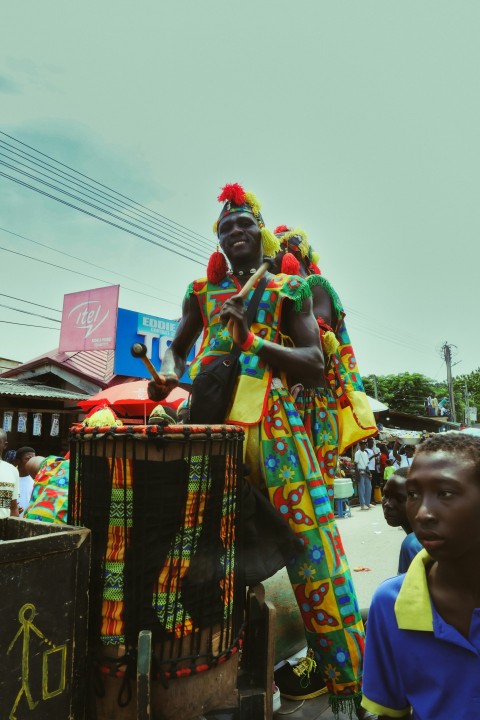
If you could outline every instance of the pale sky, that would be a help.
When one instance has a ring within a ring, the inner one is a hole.
[[[221,207],[215,199],[223,183],[238,181],[258,195],[268,227],[284,224],[302,226],[321,256],[320,265],[346,304],[350,335],[363,374],[411,371],[443,381],[446,370],[438,351],[445,340],[458,347],[454,374],[463,374],[480,366],[480,344],[476,328],[480,222],[480,161],[479,37],[480,7],[478,0],[363,0],[359,2],[336,0],[248,0],[234,4],[223,0],[71,3],[46,1],[3,3],[0,33],[0,130],[202,236],[195,247],[180,234],[182,258],[0,177],[0,246],[28,257],[0,250],[1,303],[58,319],[65,293],[120,283],[120,307],[170,318],[177,318],[186,285],[204,274],[203,258],[216,246],[211,227]],[[0,323],[0,356],[25,361],[58,345],[58,331]],[[56,323],[1,307],[0,320],[52,326]],[[37,262],[33,258],[91,275],[93,280]],[[5,154],[4,142],[16,144],[0,134],[0,161],[13,163]],[[48,310],[16,301],[12,297],[53,308]],[[0,172],[22,177],[0,163]],[[79,257],[74,261],[55,249]]]

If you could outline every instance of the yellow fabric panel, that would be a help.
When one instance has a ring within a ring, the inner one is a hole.
[[[244,375],[239,376],[236,383],[233,403],[227,417],[227,422],[232,424],[251,425],[259,423],[262,417],[266,399],[271,379],[271,373],[266,373],[262,379],[251,377]]]
[[[343,409],[338,403],[339,445],[339,454],[343,454],[344,450],[363,439],[376,434],[377,430],[375,419],[366,395],[363,391],[347,390],[347,395],[351,404]]]

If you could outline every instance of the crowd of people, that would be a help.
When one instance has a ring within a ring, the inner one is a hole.
[[[69,466],[68,452],[66,457],[59,457],[52,455],[46,457],[37,455],[33,447],[23,446],[15,450],[7,450],[8,444],[7,432],[0,428],[0,519],[15,517],[54,523],[65,523],[67,519]]]
[[[397,438],[389,443],[377,442],[372,438],[360,441],[354,454],[355,478],[357,485],[358,499],[362,510],[368,510],[377,503],[381,502],[382,490],[391,475],[399,468],[408,468],[412,463],[415,447],[411,444],[402,445],[401,441]]]
[[[201,346],[190,368],[193,403],[206,389],[195,380],[234,355],[237,373],[224,421],[244,427],[244,476],[249,488],[276,510],[270,538],[273,545],[279,522],[292,540],[281,550],[304,625],[308,653],[298,664],[285,663],[274,676],[284,698],[307,700],[327,692],[336,718],[342,712],[356,718],[412,718],[419,720],[477,717],[480,692],[480,587],[475,570],[480,542],[480,439],[458,433],[440,433],[415,445],[375,441],[377,432],[345,325],[345,313],[337,293],[319,270],[318,259],[302,229],[281,224],[273,234],[266,228],[257,198],[236,184],[226,186],[219,197],[223,207],[215,224],[219,247],[210,260],[205,277],[193,281],[186,291],[179,328],[162,362],[159,378],[149,384],[149,396],[156,401],[164,400],[183,375],[190,350],[201,335]],[[377,487],[387,523],[404,528],[406,535],[400,552],[398,577],[385,581],[374,594],[365,629],[333,509],[334,481],[342,451],[356,446],[354,457],[361,511],[372,508]],[[12,462],[0,461],[0,519],[10,515],[53,522],[66,522],[69,458],[39,458],[32,447],[18,448]],[[189,422],[191,409],[186,403],[176,415],[159,404],[149,420],[153,423]],[[6,433],[0,430],[0,458],[8,450]],[[252,320],[246,314],[254,296],[259,304]],[[242,292],[251,277],[256,281],[248,292]],[[274,258],[267,271],[263,256]],[[97,422],[94,411],[84,424]]]

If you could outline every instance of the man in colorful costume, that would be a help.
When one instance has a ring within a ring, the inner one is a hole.
[[[315,451],[316,457],[328,489],[329,500],[334,508],[334,480],[337,473],[338,455],[354,444],[377,433],[376,423],[365,392],[345,323],[345,312],[338,295],[327,279],[322,275],[318,266],[319,254],[313,251],[304,230],[283,225],[275,228],[275,234],[282,245],[276,257],[276,271],[303,277],[312,291],[313,309],[320,332],[321,344],[325,361],[325,374],[324,383],[316,387],[308,387],[301,377],[297,376],[289,379],[296,392],[296,406]]]
[[[189,371],[193,379],[208,362],[230,352],[235,343],[242,351],[240,358],[241,368],[226,421],[244,427],[246,463],[249,469],[248,480],[267,495],[273,505],[289,524],[301,541],[303,550],[287,568],[304,623],[309,651],[307,659],[296,668],[298,689],[294,696],[308,698],[323,692],[322,682],[313,688],[310,683],[311,672],[317,663],[327,686],[333,711],[351,713],[359,707],[364,639],[364,632],[349,570],[320,469],[307,434],[286,383],[286,375],[300,377],[314,388],[322,383],[324,366],[317,325],[312,312],[311,289],[300,277],[269,274],[251,329],[247,325],[245,304],[238,293],[250,275],[261,266],[264,254],[271,257],[279,250],[278,239],[265,227],[257,198],[236,184],[225,187],[218,199],[225,204],[215,225],[222,252],[212,254],[205,277],[192,283],[187,290],[183,305],[183,314],[175,337],[163,360],[160,376],[163,384],[149,383],[149,395],[154,400],[162,400],[178,382],[185,369],[188,352],[203,331],[201,347]],[[228,271],[225,255],[232,266]],[[247,296],[247,305],[255,288]]]

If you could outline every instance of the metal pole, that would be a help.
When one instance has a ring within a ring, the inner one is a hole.
[[[442,348],[444,354],[444,358],[446,363],[447,373],[447,382],[449,395],[450,407],[451,418],[453,422],[456,422],[456,417],[455,400],[454,396],[452,376],[451,371],[451,347],[446,341]]]
[[[465,379],[465,390],[464,388],[465,396],[465,425],[470,426],[471,424],[469,406],[469,394],[467,381]]]

